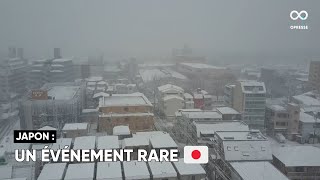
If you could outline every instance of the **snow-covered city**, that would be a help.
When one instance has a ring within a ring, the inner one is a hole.
[[[231,6],[232,2],[164,1],[73,1],[5,1],[0,1],[0,30],[0,57],[0,180],[194,180],[320,180],[320,53],[319,24],[320,13],[311,8],[320,7],[319,2],[308,2],[304,4],[294,1],[289,9],[285,5],[292,3],[285,0],[274,13],[283,16],[279,19],[270,14],[268,24],[286,22],[279,30],[268,30],[258,27],[249,30],[240,17],[248,14],[237,13],[246,9],[242,3],[234,2],[240,7],[227,10],[224,5]],[[41,143],[34,141],[17,142],[16,131],[53,132],[54,143]],[[251,16],[266,13],[263,8],[268,2],[253,2],[245,0],[251,10]],[[75,160],[65,160],[57,155],[62,150],[74,153]],[[32,160],[23,160],[24,150],[37,153]],[[91,160],[86,160],[85,154],[75,155],[86,150],[102,154],[91,156]],[[57,156],[44,159],[43,154],[44,148]],[[249,17],[248,25],[261,23],[254,17]],[[106,151],[115,153],[118,158],[107,156]],[[292,24],[300,17],[305,24]],[[224,10],[231,14],[218,17]],[[220,24],[223,31],[212,27]],[[290,8],[305,9],[299,12]],[[279,5],[272,0],[269,4]],[[291,18],[295,12],[298,18]]]

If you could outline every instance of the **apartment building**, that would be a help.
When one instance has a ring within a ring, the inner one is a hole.
[[[82,111],[83,107],[84,97],[84,85],[77,83],[47,83],[39,90],[35,90],[31,92],[31,97],[28,99],[20,103],[19,107],[20,125],[22,129],[38,129],[44,126],[50,126],[61,130],[65,123],[74,123],[80,121],[80,115]]]
[[[319,148],[311,146],[288,146],[286,147],[282,147],[276,148],[273,152],[273,163],[275,167],[276,167],[291,180],[316,180],[320,179],[320,150]]]
[[[320,90],[320,61],[311,61],[310,63],[309,72],[309,76],[308,80],[313,89],[318,90]]]
[[[226,94],[226,96],[230,96],[232,100],[233,101],[229,104],[232,104],[231,108],[233,108],[242,114],[242,120],[252,128],[261,130],[264,129],[265,125],[265,120],[266,94],[266,90],[265,86],[263,82],[251,81],[237,81],[235,85],[233,90],[227,92],[232,92],[232,94]]]
[[[132,132],[141,131],[145,131],[152,130],[154,125],[154,116],[152,112],[152,105],[150,101],[141,93],[135,93],[131,94],[104,94],[99,100],[99,111],[98,130],[101,132],[107,132],[108,134],[112,134],[113,128],[120,125],[128,125]]]
[[[10,102],[15,98],[20,95],[24,94],[26,91],[26,76],[28,67],[27,62],[27,61],[23,56],[23,49],[21,48],[15,49],[17,48],[9,48],[9,54],[8,58],[5,58],[0,64],[0,103],[6,103]]]
[[[290,139],[294,139],[295,135],[299,134],[300,107],[298,105],[291,103],[290,103],[286,106],[276,105],[268,105],[266,108],[266,123],[267,133],[271,135],[275,135],[278,133],[280,133],[286,137]]]
[[[176,111],[185,107],[184,101],[184,90],[180,87],[170,84],[165,84],[167,85],[159,86],[158,89],[158,99],[160,111],[161,109],[167,117],[174,117]]]

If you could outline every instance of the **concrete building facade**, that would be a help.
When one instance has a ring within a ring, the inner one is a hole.
[[[101,132],[107,132],[108,134],[112,134],[112,131],[115,126],[124,125],[128,125],[131,131],[135,132],[138,131],[148,131],[153,129],[154,124],[153,115],[152,111],[153,107],[150,101],[141,93],[134,93],[132,94],[117,94],[102,96],[99,101],[99,113],[98,130]]]
[[[233,108],[242,114],[242,120],[252,128],[261,130],[265,128],[265,118],[266,96],[266,90],[265,86],[263,82],[251,81],[238,81],[235,85],[235,87],[233,93],[234,94],[230,94],[232,101],[233,106],[231,107]]]

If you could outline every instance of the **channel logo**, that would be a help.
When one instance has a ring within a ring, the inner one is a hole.
[[[294,10],[290,12],[290,18],[293,20],[298,20],[298,19],[302,20],[306,20],[308,18],[308,14],[307,11],[303,10],[299,12],[295,10]]]
[[[184,149],[184,163],[191,164],[203,164],[208,163],[208,147],[206,146],[185,146]]]

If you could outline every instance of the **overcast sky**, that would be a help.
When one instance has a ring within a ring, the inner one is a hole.
[[[320,46],[320,0],[303,1],[299,0],[255,0],[218,1],[212,0],[116,0],[56,0],[52,1],[42,0],[29,0],[25,1],[15,0],[0,0],[0,51],[5,52],[9,46],[23,47],[28,57],[39,57],[52,56],[52,47],[61,47],[64,56],[86,56],[104,52],[105,57],[115,57],[132,56],[136,57],[151,56],[166,56],[170,54],[172,48],[182,47],[185,43],[194,48],[196,52],[208,55],[223,53],[231,53],[296,52],[307,53],[311,52],[315,53],[319,52]],[[288,25],[302,23],[292,21],[289,16],[290,11],[295,10],[307,10],[310,16],[304,23],[310,27],[307,31],[290,30]]]

